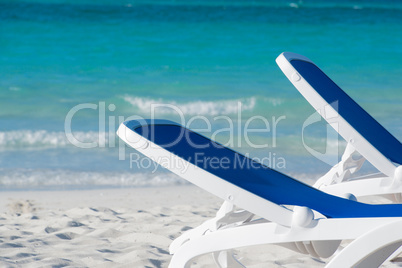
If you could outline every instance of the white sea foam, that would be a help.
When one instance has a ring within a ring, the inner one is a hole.
[[[13,131],[0,132],[0,150],[15,149],[21,148],[19,149],[56,148],[72,146],[77,146],[81,143],[98,142],[102,142],[106,144],[108,140],[108,133],[98,132],[93,131],[83,132],[73,132],[72,134],[74,138],[70,141],[67,137],[65,132],[61,132],[41,130],[17,130]]]
[[[4,169],[0,169],[0,188],[5,190],[28,189],[67,189],[84,188],[137,187],[171,186],[175,185],[188,184],[187,182],[176,175],[171,173],[163,173],[154,174],[150,173],[122,172],[90,172],[66,170],[40,169],[16,169],[10,170]]]
[[[191,183],[170,172],[160,172],[156,173],[144,172],[117,172],[98,172],[78,171],[59,169],[15,169],[9,170],[0,168],[0,188],[4,190],[9,190],[28,189],[33,190],[48,189],[46,190],[54,189],[58,190],[81,189],[106,188],[131,187],[135,188],[140,187],[159,187],[181,185],[187,185]],[[290,172],[289,175],[308,184],[313,184],[323,174],[317,174],[294,172]]]
[[[238,111],[238,104],[240,101],[242,111],[251,111],[255,108],[257,100],[256,97],[252,97],[243,99],[238,99],[215,101],[196,101],[181,103],[174,101],[165,100],[161,99],[154,99],[137,97],[129,96],[124,96],[123,99],[144,113],[150,113],[152,106],[156,104],[168,104],[174,106],[181,111],[184,115],[211,115],[209,116],[221,115],[236,114]],[[165,106],[156,108],[156,112],[167,114],[178,113],[173,109]],[[271,100],[272,105],[276,105],[280,104],[280,100]]]

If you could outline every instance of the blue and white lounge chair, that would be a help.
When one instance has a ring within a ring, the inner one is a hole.
[[[243,267],[230,253],[230,249],[247,246],[265,244],[278,244],[294,250],[317,257],[326,258],[333,255],[343,239],[355,240],[333,257],[326,267],[377,267],[402,245],[402,235],[399,230],[402,226],[402,204],[370,205],[328,194],[260,164],[236,152],[173,122],[162,120],[125,121],[118,130],[118,135],[129,145],[185,179],[225,200],[224,204],[215,218],[184,234],[173,242],[169,250],[174,254],[169,267],[189,267],[192,258],[211,252],[221,267]],[[380,161],[378,165],[384,173],[395,180],[402,181],[402,167],[388,165],[386,161]],[[371,161],[372,151],[366,155],[363,150],[364,157]],[[186,162],[188,168],[183,171],[181,162]],[[262,220],[253,220],[253,214],[263,218]],[[355,129],[346,127],[347,133],[353,133]],[[246,211],[235,211],[234,206],[244,209]],[[303,77],[294,75],[299,82]],[[385,149],[379,153],[384,156]],[[363,143],[359,138],[357,144]]]
[[[332,168],[329,172],[317,181],[314,186],[326,192],[337,195],[352,194],[357,197],[379,195],[387,198],[395,202],[401,202],[402,182],[397,174],[397,167],[402,165],[402,144],[355,102],[309,59],[303,56],[292,53],[283,53],[276,59],[277,63],[286,76],[306,99],[320,114],[348,143],[340,163]],[[351,175],[359,170],[365,160],[367,160],[382,173],[369,175],[352,179]],[[363,157],[356,159],[352,156],[356,151]]]

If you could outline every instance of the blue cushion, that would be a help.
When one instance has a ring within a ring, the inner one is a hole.
[[[136,124],[126,123],[126,126],[131,127],[137,133],[174,154],[226,181],[279,205],[291,205],[306,206],[319,212],[328,217],[337,218],[360,217],[383,217],[402,216],[402,205],[373,205],[365,204],[348,200],[327,194],[279,172],[274,170],[192,131],[178,125],[162,124],[154,124],[150,123],[143,126]]]

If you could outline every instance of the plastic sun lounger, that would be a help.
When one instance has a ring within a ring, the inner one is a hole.
[[[119,127],[118,135],[127,143],[160,164],[193,183],[224,199],[224,204],[215,217],[196,228],[185,233],[173,242],[170,248],[171,253],[175,253],[169,267],[184,267],[189,265],[192,258],[213,251],[216,262],[222,267],[242,267],[231,254],[230,248],[270,243],[278,244],[302,253],[324,258],[331,256],[337,249],[342,239],[356,239],[329,262],[327,267],[377,267],[402,244],[400,236],[397,231],[401,227],[402,214],[401,205],[368,205],[327,194],[264,166],[172,122],[163,120],[147,121],[133,121],[125,122]],[[366,132],[347,121],[351,118],[337,109],[327,105],[330,99],[324,92],[321,97],[314,81],[303,72],[305,66],[299,67],[297,60],[313,65],[318,73],[322,72],[305,57],[285,52],[276,60],[292,83],[301,82],[296,86],[317,110],[323,109],[321,115],[328,120],[329,114],[336,115],[337,120],[347,127],[340,127],[340,134],[349,138],[354,147],[348,146],[340,164],[342,169],[335,167],[320,180],[322,188],[326,191],[353,199],[347,192],[353,192],[355,187],[346,187],[349,191],[334,189],[340,177],[344,178],[360,164],[349,160],[356,148],[366,148],[364,143],[371,139],[365,136]],[[394,183],[402,180],[402,168],[379,161],[373,164],[388,176],[379,177],[375,180],[391,179]],[[377,151],[389,161],[389,151],[380,144],[380,150],[373,146],[375,150],[368,150],[370,154],[361,153],[370,161],[377,161],[375,157],[369,157]],[[343,91],[336,87],[337,93],[343,93],[350,105],[350,101],[364,113],[382,129],[382,135],[391,135],[348,97]],[[179,169],[181,161],[185,161],[190,167],[183,172]],[[397,151],[393,150],[391,154],[392,160],[399,159]],[[226,166],[221,168],[215,163],[223,160]],[[252,220],[254,213],[265,220]],[[247,210],[236,212],[234,205]],[[283,205],[294,205],[293,211]],[[363,133],[364,139],[360,139],[359,133]],[[369,187],[377,187],[375,183],[371,183]],[[324,73],[324,78],[332,82]],[[352,141],[358,141],[357,145]]]
[[[326,174],[315,182],[314,187],[335,195],[347,197],[381,196],[399,204],[402,200],[402,184],[396,172],[402,163],[402,144],[353,100],[308,58],[294,53],[284,52],[275,60],[286,76],[305,98],[316,110],[348,143],[340,162],[336,165]],[[353,174],[359,171],[366,159],[381,172],[353,178]],[[399,255],[402,251],[402,246],[389,258],[391,260]],[[361,154],[356,159],[356,153]]]
[[[297,54],[284,52],[275,60],[286,76],[305,98],[319,113],[347,142],[347,146],[340,162],[315,183],[315,187],[332,194],[339,195],[350,193],[357,197],[379,195],[387,198],[395,202],[401,202],[402,182],[397,174],[397,167],[402,164],[402,144],[355,102],[309,59]],[[357,172],[361,167],[366,159],[382,173],[352,178],[352,174]],[[361,158],[355,158],[356,151],[360,154]]]
[[[402,245],[402,234],[398,231],[402,225],[402,204],[373,205],[361,203],[328,194],[260,164],[236,152],[173,122],[163,120],[159,121],[126,121],[119,127],[118,134],[126,143],[178,175],[225,200],[225,204],[218,213],[217,217],[192,230],[175,240],[170,249],[174,254],[169,267],[189,267],[193,258],[208,253],[213,253],[222,267],[243,267],[229,254],[232,248],[270,243],[278,244],[317,257],[328,257],[334,254],[342,239],[355,239],[328,263],[327,267],[374,267],[379,265],[398,248]],[[246,219],[241,212],[234,211],[233,206],[237,206],[263,218],[265,222],[254,223],[246,213]],[[184,171],[180,169],[183,160],[189,167]],[[294,206],[293,210],[286,206]]]

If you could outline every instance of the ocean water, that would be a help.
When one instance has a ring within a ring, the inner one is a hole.
[[[106,187],[135,187],[184,184],[183,180],[152,163],[121,143],[115,135],[119,122],[132,116],[164,118],[183,122],[191,128],[258,159],[280,171],[310,183],[329,169],[332,162],[339,158],[345,143],[322,122],[303,128],[304,122],[314,113],[313,109],[290,83],[276,65],[275,58],[285,50],[308,56],[392,134],[402,141],[402,5],[400,1],[204,1],[64,0],[0,1],[0,190],[35,189],[82,189]],[[306,146],[331,158],[329,162],[311,155]],[[243,129],[248,128],[268,130],[264,132],[251,131],[246,141]],[[66,128],[71,129],[73,138],[66,136]],[[366,172],[374,170],[367,164]],[[156,109],[154,104],[165,104]],[[255,145],[267,145],[259,149]]]

